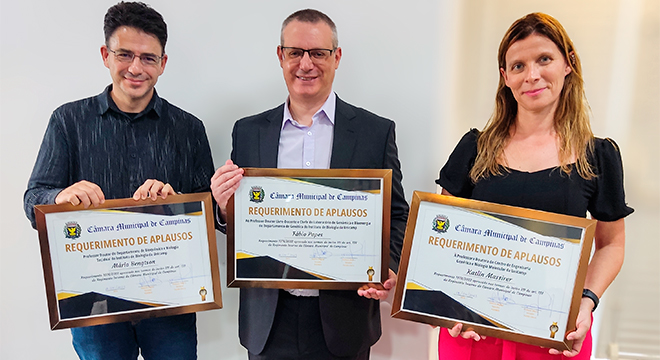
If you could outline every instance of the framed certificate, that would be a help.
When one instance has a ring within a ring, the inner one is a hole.
[[[196,194],[176,195],[154,201],[126,199],[106,200],[102,206],[86,208],[69,204],[35,206],[35,212],[40,243],[51,329],[88,326],[187,313],[222,308],[222,302],[211,196],[210,192]]]
[[[415,191],[413,197],[406,232],[392,310],[392,317],[406,319],[451,328],[458,322],[464,323],[463,329],[472,329],[481,334],[519,342],[564,350],[572,348],[572,342],[565,339],[566,334],[574,330],[596,225],[594,220]]]
[[[240,185],[228,204],[227,234],[228,254],[228,287],[242,287],[332,289],[356,289],[366,283],[382,284],[388,278],[391,187],[392,170],[358,170],[338,169],[318,170],[246,168]]]

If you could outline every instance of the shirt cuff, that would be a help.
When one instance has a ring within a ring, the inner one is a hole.
[[[222,233],[226,234],[226,226],[227,226],[226,222],[223,222],[220,215],[221,212],[219,207],[216,203],[216,210],[215,214],[216,226],[217,230],[221,231]]]

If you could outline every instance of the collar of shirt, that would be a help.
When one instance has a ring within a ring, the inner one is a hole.
[[[332,91],[328,97],[325,102],[319,110],[314,114],[312,118],[313,122],[315,122],[321,117],[319,116],[325,115],[330,122],[334,125],[335,120],[336,100],[336,95],[334,91]],[[284,111],[283,115],[282,130],[288,122],[295,126],[300,127],[297,121],[293,119],[289,109],[289,99],[288,97],[284,104]]]
[[[152,118],[157,119],[161,117],[163,102],[161,98],[158,95],[155,88],[152,98],[146,108],[138,114],[132,114],[121,111],[112,98],[110,93],[112,90],[112,84],[110,84],[98,98],[99,102],[99,114],[101,115],[106,113],[107,111],[111,110],[116,113],[124,115],[130,119],[131,122],[149,114]]]

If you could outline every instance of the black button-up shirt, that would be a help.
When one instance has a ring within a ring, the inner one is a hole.
[[[110,97],[111,85],[97,96],[65,104],[54,111],[50,119],[24,198],[24,210],[35,228],[34,205],[54,203],[57,194],[65,188],[81,180],[86,180],[99,185],[107,199],[132,197],[133,193],[148,179],[156,179],[171,184],[175,192],[188,193],[209,191],[214,168],[208,141],[203,123],[197,118],[162,99],[155,92],[148,106],[138,114],[127,114],[119,110]]]

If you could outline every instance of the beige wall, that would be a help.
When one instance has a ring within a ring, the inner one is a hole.
[[[483,128],[493,109],[498,76],[496,55],[501,37],[514,20],[529,12],[545,12],[557,18],[570,35],[582,60],[587,96],[593,112],[592,127],[596,136],[613,138],[620,146],[624,163],[627,200],[637,211],[627,219],[627,235],[626,258],[622,271],[606,294],[595,316],[595,335],[599,341],[595,356],[606,358],[613,343],[625,359],[642,358],[640,354],[649,354],[660,358],[660,268],[660,249],[656,227],[660,219],[659,141],[660,129],[660,3],[656,0],[634,0],[540,1],[518,0],[496,1],[467,0],[461,2],[459,20],[454,33],[455,43],[452,66],[441,73],[443,79],[451,70],[451,86],[456,92],[441,122],[448,143],[442,149],[448,151],[469,127]]]

